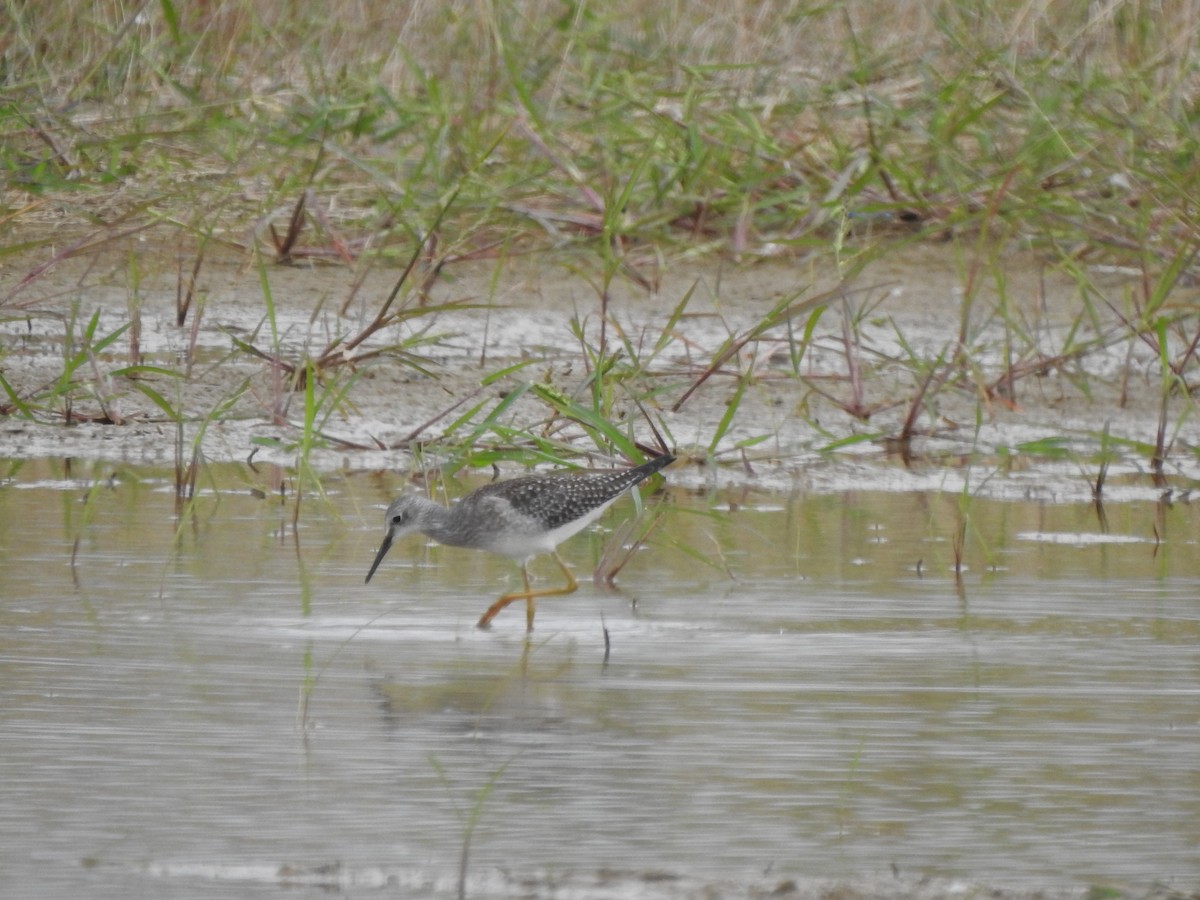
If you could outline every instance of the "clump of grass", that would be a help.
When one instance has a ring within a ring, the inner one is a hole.
[[[685,256],[718,250],[744,254],[811,251],[827,240],[842,208],[880,215],[879,228],[933,234],[979,232],[998,214],[1022,238],[1050,248],[1128,260],[1146,226],[1163,226],[1153,254],[1165,262],[1187,231],[1193,131],[1187,120],[1200,15],[1193,0],[1173,0],[1152,10],[1041,5],[1014,19],[1007,3],[963,3],[871,13],[848,0],[816,8],[795,2],[772,8],[770,23],[751,9],[708,2],[672,8],[631,0],[600,9],[550,3],[475,5],[453,0],[437,12],[364,3],[351,10],[309,8],[268,11],[240,0],[212,7],[63,3],[44,9],[12,7],[12,35],[2,51],[10,99],[0,166],[32,196],[69,190],[84,209],[136,175],[159,223],[190,223],[189,209],[218,209],[218,220],[245,229],[228,190],[193,177],[205,169],[266,182],[252,232],[268,236],[279,259],[306,255],[298,234],[306,222],[321,234],[322,253],[348,262],[370,237],[412,239],[405,221],[436,205],[511,122],[487,175],[465,187],[465,204],[446,229],[486,246],[506,233],[531,246],[581,242],[601,249],[606,280],[618,273],[650,288],[657,282],[638,244]]]

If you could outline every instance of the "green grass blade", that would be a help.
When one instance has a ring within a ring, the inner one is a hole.
[[[855,446],[860,444],[876,442],[885,438],[886,434],[882,432],[868,433],[856,434],[833,441],[819,448],[818,452],[824,454],[832,453],[846,447]]]
[[[146,384],[139,381],[130,381],[129,386],[141,393],[162,410],[168,419],[173,422],[181,421],[181,412],[169,402],[163,395]]]
[[[538,397],[553,408],[560,415],[580,424],[602,452],[609,453],[617,452],[629,459],[640,459],[643,455],[629,437],[621,430],[595,411],[574,402],[556,389],[544,384],[534,384],[531,389]]]
[[[498,419],[526,392],[528,385],[520,384],[500,400],[482,422],[475,426],[460,445],[468,450],[468,456],[473,457],[474,454],[469,452],[477,440],[485,433],[495,430]],[[455,428],[462,422],[465,417],[460,417],[451,428]],[[480,408],[481,404],[475,407],[476,410]]]
[[[149,364],[137,364],[113,370],[110,375],[114,377],[124,377],[131,378],[143,375],[157,375],[172,378],[183,378],[183,373],[179,371]]]
[[[160,0],[160,8],[162,13],[163,19],[167,26],[171,41],[176,45],[180,45],[180,37],[179,16],[175,6],[170,0]]]
[[[719,443],[731,427],[750,378],[747,374],[739,378],[734,395],[727,403],[721,419],[713,435],[708,448],[708,453],[710,457],[714,456]]]
[[[24,401],[19,396],[4,376],[0,371],[0,387],[2,387],[12,406],[22,417],[30,420],[34,419],[32,408]]]

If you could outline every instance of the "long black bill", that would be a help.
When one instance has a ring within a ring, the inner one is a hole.
[[[390,530],[386,535],[381,545],[365,579],[365,583],[369,583],[372,577],[390,548],[393,540]]]

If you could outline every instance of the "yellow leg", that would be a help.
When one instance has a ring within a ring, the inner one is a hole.
[[[527,569],[522,565],[524,590],[503,595],[492,604],[479,620],[478,627],[484,629],[488,628],[493,618],[508,605],[519,600],[525,600],[527,607],[527,631],[532,631],[535,612],[535,599],[541,597],[566,595],[577,591],[578,585],[573,574],[556,552],[551,553],[568,582],[562,587],[535,591],[530,588]]]

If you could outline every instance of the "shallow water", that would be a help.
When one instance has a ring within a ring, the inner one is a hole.
[[[327,502],[309,494],[294,532],[291,503],[279,500],[280,472],[225,465],[207,472],[197,510],[177,528],[170,472],[129,466],[36,461],[0,467],[0,851],[9,896],[159,897],[309,895],[393,887],[404,895],[454,896],[465,839],[474,893],[542,894],[575,872],[646,886],[676,875],[717,879],[852,879],[892,871],[1016,885],[1200,885],[1200,515],[1189,503],[1126,503],[1107,508],[1107,532],[1090,504],[970,503],[965,575],[958,584],[951,571],[961,496],[908,493],[801,495],[675,492],[645,502],[666,512],[661,525],[619,577],[625,593],[603,592],[585,580],[613,527],[633,514],[626,500],[563,551],[585,582],[576,596],[542,601],[532,641],[525,642],[523,610],[505,611],[486,634],[472,624],[494,596],[515,582],[511,563],[409,539],[396,546],[370,586],[362,580],[381,535],[382,506],[398,485],[390,475],[327,476]]]

